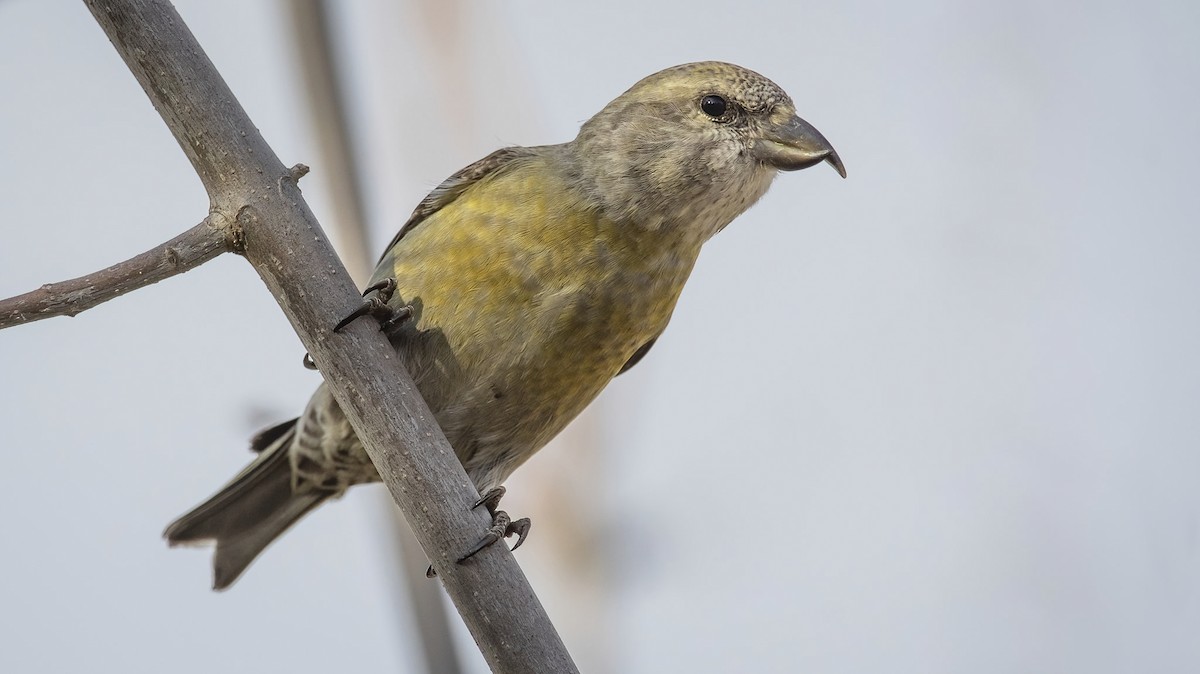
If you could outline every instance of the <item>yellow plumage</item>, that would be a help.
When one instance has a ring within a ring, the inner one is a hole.
[[[485,469],[486,464],[519,462],[546,442],[590,402],[638,349],[663,331],[700,246],[662,246],[663,233],[622,226],[605,217],[559,178],[548,157],[532,157],[480,181],[404,235],[387,254],[373,280],[391,277],[399,282],[393,304],[412,304],[416,310],[413,322],[396,340],[404,344],[411,334],[433,331],[445,339],[407,352],[415,380],[469,469]]]

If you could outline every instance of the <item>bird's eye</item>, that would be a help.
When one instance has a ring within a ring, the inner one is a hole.
[[[715,118],[723,116],[727,109],[727,102],[723,97],[716,95],[707,95],[702,98],[700,104],[700,109],[707,115]]]

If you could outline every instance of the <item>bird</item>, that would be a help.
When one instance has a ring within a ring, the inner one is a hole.
[[[729,63],[710,61],[674,66],[641,79],[583,124],[574,140],[560,144],[500,149],[453,174],[423,199],[386,248],[374,272],[362,307],[337,327],[368,313],[377,318],[495,520],[492,528],[461,561],[499,538],[528,533],[528,519],[512,521],[497,507],[505,479],[563,429],[614,379],[644,358],[666,327],[703,244],[764,196],[777,174],[827,163],[845,178],[843,161],[822,134],[798,116],[792,99],[775,83],[754,71]],[[345,493],[349,487],[381,479],[328,387],[321,383],[299,417],[264,430],[250,441],[255,459],[216,494],[170,524],[163,533],[170,545],[213,544],[213,589],[227,589],[271,542],[314,508]]]

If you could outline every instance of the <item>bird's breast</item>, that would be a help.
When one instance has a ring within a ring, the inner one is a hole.
[[[550,439],[601,391],[639,347],[657,336],[665,327],[697,255],[699,244],[669,238],[666,232],[636,229],[606,220],[543,177],[527,171],[498,179],[467,193],[408,233],[386,259],[398,285],[395,301],[414,305],[415,317],[397,343],[406,365],[466,465],[476,453],[533,452]]]

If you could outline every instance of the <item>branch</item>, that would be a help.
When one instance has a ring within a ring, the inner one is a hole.
[[[214,218],[209,217],[182,234],[133,258],[88,275],[56,283],[48,283],[33,291],[0,301],[0,329],[60,315],[72,316],[131,291],[157,282],[196,267],[223,253],[234,250],[235,244],[230,232],[214,225]]]
[[[333,324],[359,304],[359,293],[297,189],[295,178],[280,163],[172,6],[164,0],[84,0],[149,97],[201,177],[211,201],[211,211],[235,220],[244,236],[244,252],[295,328],[409,523],[494,673],[577,672],[576,668],[525,577],[506,546],[491,546],[463,566],[453,561],[479,539],[489,524],[487,513],[471,507],[479,496],[387,339],[370,321],[356,321],[341,333],[331,333]]]
[[[327,224],[335,241],[340,240],[338,250],[352,277],[362,287],[370,277],[374,259],[370,248],[363,187],[345,87],[341,85],[341,71],[330,14],[335,0],[293,0],[289,3],[295,41],[322,164],[321,178],[329,188],[335,221]],[[454,643],[450,616],[439,587],[419,574],[400,573],[398,580],[404,587],[409,610],[420,635],[418,652],[425,671],[447,674],[458,674],[463,670]],[[393,540],[401,567],[416,568],[426,563],[425,554],[395,507],[388,503],[388,533]]]

